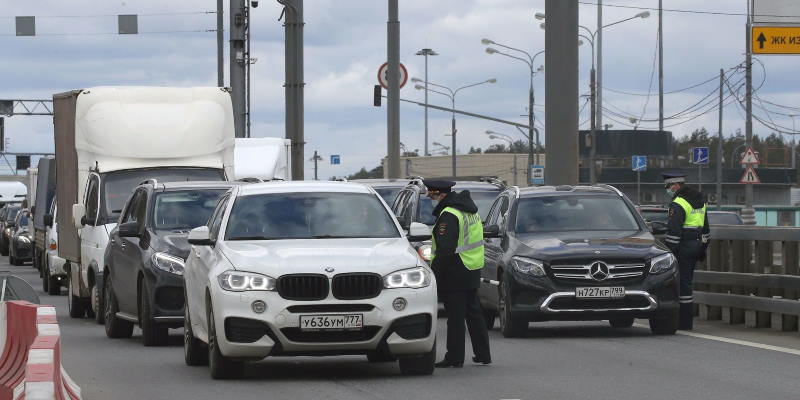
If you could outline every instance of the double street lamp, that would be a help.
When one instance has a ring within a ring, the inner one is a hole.
[[[590,111],[591,115],[590,120],[590,134],[586,143],[590,146],[589,166],[590,182],[593,185],[597,183],[595,166],[596,150],[596,145],[595,134],[597,127],[597,123],[600,119],[601,110],[602,106],[597,104],[597,97],[602,98],[602,86],[597,84],[596,77],[595,60],[598,59],[598,64],[597,66],[599,74],[602,75],[602,64],[595,52],[595,41],[598,40],[597,33],[605,28],[638,18],[648,18],[650,14],[649,11],[643,11],[633,16],[605,25],[594,31],[582,25],[578,26],[586,32],[586,34],[580,33],[579,36],[590,43],[592,52],[590,76],[590,96],[591,100]],[[539,20],[545,20],[547,15],[540,13],[535,13],[535,18]],[[546,25],[543,22],[540,28],[545,29]]]
[[[513,185],[516,186],[518,185],[518,181],[517,176],[518,176],[517,169],[517,153],[514,148],[514,141],[507,135],[490,130],[484,131],[489,137],[490,139],[494,139],[505,140],[509,145],[509,149],[513,155]]]
[[[529,182],[531,166],[534,165],[534,158],[533,145],[535,132],[536,149],[535,164],[539,166],[539,154],[541,150],[538,130],[534,127],[535,123],[534,105],[535,103],[533,81],[535,74],[544,71],[544,67],[539,65],[538,69],[534,67],[535,59],[546,51],[542,50],[532,55],[526,51],[498,43],[490,39],[483,38],[480,42],[487,46],[492,45],[516,52],[521,55],[525,55],[525,58],[502,51],[492,47],[487,47],[485,50],[487,54],[498,54],[524,62],[529,67],[530,75],[530,80],[528,104],[528,122],[529,126],[528,137],[529,146],[528,165]]]
[[[415,85],[415,89],[419,90],[423,90],[427,93],[428,91],[445,96],[451,100],[451,123],[452,149],[451,153],[452,157],[452,173],[453,177],[457,177],[456,144],[456,131],[457,133],[455,114],[455,99],[458,92],[464,89],[488,83],[495,83],[498,81],[494,78],[460,87],[454,90],[446,86],[433,83],[417,78],[411,78],[412,82],[425,84],[425,86],[418,84]],[[442,89],[442,91],[426,87],[429,85]]]

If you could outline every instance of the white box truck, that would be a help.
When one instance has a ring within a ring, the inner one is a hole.
[[[94,316],[99,323],[103,321],[102,285],[104,276],[104,255],[109,236],[130,193],[141,181],[153,178],[160,181],[213,180],[232,179],[237,176],[234,170],[234,123],[229,89],[213,87],[176,88],[171,87],[94,87],[54,95],[54,130],[57,183],[56,187],[58,255],[67,260],[69,314],[73,317]],[[268,179],[281,179],[286,168],[275,163],[264,175],[272,175]],[[275,158],[281,161],[288,160],[288,154]],[[285,141],[279,138],[280,148],[285,150]]]

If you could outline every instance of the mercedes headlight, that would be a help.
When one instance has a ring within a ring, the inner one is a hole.
[[[534,276],[539,277],[545,276],[544,266],[542,261],[530,258],[516,256],[512,258],[512,264],[514,269],[519,272],[530,275]]]
[[[417,249],[418,253],[422,259],[428,262],[430,262],[432,253],[432,246],[429,244],[424,244]]]
[[[669,271],[673,268],[676,262],[675,257],[670,253],[666,253],[655,257],[650,260],[651,267],[649,272],[652,274],[657,274]]]
[[[184,260],[171,254],[158,252],[153,254],[152,258],[152,262],[155,267],[161,270],[178,275],[183,275],[185,265]]]
[[[414,268],[397,271],[387,275],[384,278],[384,287],[388,289],[401,288],[414,288],[414,289],[427,287],[431,284],[432,274],[427,268],[421,267]]]
[[[248,291],[274,291],[276,287],[276,279],[268,276],[259,274],[232,270],[229,270],[222,273],[218,276],[219,283],[222,289],[229,291],[239,292]]]

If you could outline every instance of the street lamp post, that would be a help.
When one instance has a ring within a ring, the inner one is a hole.
[[[419,79],[420,78],[412,78],[412,82],[419,83],[425,83],[425,86],[419,84],[415,85],[415,89],[433,92],[448,97],[451,101],[451,109],[455,111],[455,99],[458,92],[464,89],[488,83],[496,83],[497,81],[494,77],[483,81],[460,87],[454,90],[453,90],[448,87]],[[452,154],[452,174],[454,178],[457,177],[456,144],[456,135],[457,131],[456,127],[455,112],[451,111],[451,116]],[[427,85],[434,86],[446,90],[446,92],[428,88]]]
[[[429,135],[428,134],[428,90],[428,56],[435,56],[439,54],[433,50],[428,48],[424,48],[414,54],[424,56],[425,62],[424,76],[425,86],[425,96],[424,104],[425,102],[424,113],[424,138],[425,142],[424,147],[424,155],[427,156],[429,155],[428,146]]]
[[[544,70],[542,66],[534,69],[535,58],[546,51],[542,50],[533,55],[523,50],[515,48],[484,38],[481,43],[488,46],[493,45],[517,52],[525,55],[528,59],[509,54],[489,46],[485,50],[487,54],[498,54],[524,62],[529,67],[530,75],[530,80],[528,102],[528,117],[529,129],[528,133],[529,149],[527,172],[530,185],[531,166],[535,164],[540,165],[539,154],[541,150],[538,131],[534,126],[535,122],[534,106],[535,102],[533,80],[536,73]],[[536,148],[535,161],[534,158],[533,145],[534,141],[534,134],[535,132]]]
[[[498,139],[507,141],[509,144],[509,149],[513,155],[513,185],[516,186],[518,185],[518,181],[517,176],[518,176],[517,159],[517,152],[513,148],[513,140],[507,135],[489,130],[485,132],[489,137],[491,139]]]
[[[600,26],[594,31],[580,24],[579,28],[585,30],[588,35],[578,34],[590,43],[592,52],[590,79],[591,117],[589,141],[590,149],[589,166],[590,184],[595,185],[597,181],[595,168],[596,150],[596,141],[595,135],[598,123],[601,119],[602,108],[598,100],[602,95],[602,88],[598,83],[596,79],[597,75],[602,73],[601,54],[595,54],[595,44],[598,33],[602,34],[602,29],[634,19],[639,18],[648,18],[650,14],[649,11],[643,11],[633,16],[608,24]],[[537,20],[546,20],[546,14],[538,12],[534,15]],[[546,24],[542,24],[540,28],[545,29]],[[597,67],[595,63],[596,58],[598,62]]]

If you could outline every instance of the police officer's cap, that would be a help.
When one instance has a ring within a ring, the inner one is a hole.
[[[440,180],[424,179],[423,183],[430,192],[434,192],[447,193],[451,192],[452,187],[457,183],[450,181],[444,180]]]
[[[676,183],[682,183],[686,182],[686,174],[681,172],[675,171],[670,172],[662,173],[662,178],[663,178],[665,185],[670,185]]]

